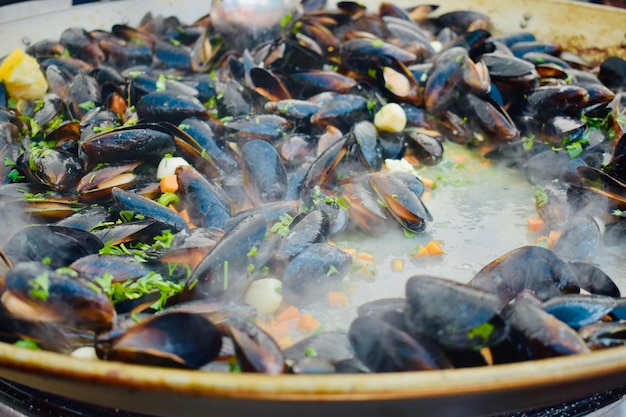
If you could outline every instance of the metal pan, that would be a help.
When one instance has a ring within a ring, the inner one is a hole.
[[[52,353],[24,349],[0,343],[0,376],[44,391],[114,408],[161,416],[300,416],[336,415],[389,416],[429,415],[454,416],[485,415],[541,406],[588,396],[626,383],[626,348],[614,348],[589,354],[498,366],[455,370],[366,375],[269,376],[246,374],[224,374],[164,369],[105,362],[88,361]],[[532,190],[517,173],[482,165],[479,158],[466,150],[451,145],[445,152],[462,153],[471,169],[461,171],[446,168],[444,164],[422,174],[444,178],[428,204],[436,219],[425,235],[413,240],[404,239],[400,231],[390,231],[385,240],[371,239],[359,243],[362,249],[374,249],[380,273],[374,282],[357,282],[358,288],[345,315],[349,318],[358,303],[372,297],[402,295],[404,279],[418,271],[466,281],[485,264],[501,254],[530,242],[524,219],[534,212]],[[476,0],[471,3],[440,0],[441,12],[463,8],[484,11],[492,17],[495,32],[525,29],[535,32],[538,37],[555,40],[593,60],[605,53],[626,56],[626,11],[566,1],[515,0],[504,4],[497,0]],[[205,1],[150,1],[133,0],[82,6],[0,24],[0,55],[6,54],[26,38],[31,41],[58,37],[67,26],[81,26],[88,29],[105,28],[122,21],[134,24],[149,10],[156,14],[177,15],[184,21],[191,21],[209,11]],[[411,247],[434,238],[444,241],[446,255],[438,261],[420,264],[405,255]],[[597,260],[622,289],[626,290],[626,267],[618,253],[606,248]],[[401,274],[390,271],[389,260],[404,257],[409,267]],[[326,316],[337,316],[337,311],[329,311]]]

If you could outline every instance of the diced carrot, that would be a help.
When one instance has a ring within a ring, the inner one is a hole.
[[[411,256],[414,258],[420,258],[429,256],[428,252],[425,246],[421,245],[418,246],[418,247],[411,251]]]
[[[374,255],[370,253],[364,252],[360,252],[357,256],[358,259],[362,261],[367,262],[373,263],[374,261]]]
[[[357,250],[353,248],[343,248],[345,249],[341,249],[346,253],[348,254],[353,258],[355,258],[357,255]]]
[[[391,267],[392,271],[396,272],[400,272],[403,271],[404,267],[404,262],[402,259],[398,258],[394,258],[391,262]]]
[[[170,192],[171,193],[175,193],[178,189],[178,183],[176,175],[167,175],[162,178],[160,182],[160,189],[162,193]]]
[[[186,208],[182,210],[177,213],[186,221],[184,222],[190,223],[191,221],[189,214]]]
[[[440,241],[433,240],[428,243],[425,247],[426,250],[429,256],[439,256],[444,254],[445,253],[440,245]]]
[[[479,352],[484,359],[487,364],[489,365],[493,365],[494,360],[493,359],[493,354],[491,350],[489,348],[485,347],[483,348],[481,348]]]
[[[291,332],[288,322],[284,321],[280,322],[276,321],[271,321],[273,322],[268,322],[261,326],[261,327],[275,339],[281,337],[289,335]]]
[[[559,231],[551,230],[548,235],[548,237],[552,244],[554,244],[558,241],[561,236],[561,233],[563,232]]]
[[[463,155],[454,155],[450,158],[455,162],[461,164],[467,162],[467,158]]]
[[[419,165],[420,163],[420,161],[413,155],[405,155],[403,158],[409,163],[414,166]]]
[[[527,219],[528,227],[529,231],[534,232],[539,232],[543,231],[545,227],[545,223],[543,219],[539,217],[532,217]]]
[[[376,276],[377,275],[377,271],[376,267],[373,263],[369,263],[367,262],[365,263],[352,264],[355,268],[352,272],[356,275],[360,275],[366,278],[372,278]]]
[[[293,340],[291,337],[287,336],[283,336],[275,338],[275,341],[277,344],[281,349],[285,349],[293,345]]]
[[[343,292],[339,291],[332,291],[334,292],[329,292],[327,295],[327,300],[329,305],[332,306],[344,306],[348,305],[348,299],[347,295]]]
[[[422,177],[420,178],[426,189],[432,190],[435,186],[435,182],[433,179],[424,177]]]
[[[169,204],[167,207],[171,210],[177,213],[178,213],[178,211],[174,205],[173,204]]]
[[[289,321],[297,319],[301,316],[299,309],[292,305],[289,305],[276,315],[275,319],[278,321]]]
[[[318,320],[316,319],[311,315],[307,313],[303,315],[298,319],[297,325],[300,330],[307,331],[312,331],[318,328],[320,324]]]

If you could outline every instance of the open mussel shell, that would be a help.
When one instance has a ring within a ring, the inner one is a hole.
[[[585,342],[572,328],[554,316],[546,312],[539,307],[530,302],[522,300],[511,303],[504,311],[503,315],[510,327],[510,339],[513,343],[519,357],[523,359],[536,359],[580,353],[589,353],[590,351]]]
[[[603,349],[609,347],[623,346],[626,345],[626,323],[623,321],[601,321],[589,325],[582,328],[578,331],[580,335],[587,343],[590,349],[594,350]]]
[[[507,335],[508,327],[504,320],[500,316],[500,312],[503,307],[503,302],[494,295],[485,291],[452,281],[423,275],[410,277],[406,284],[406,303],[404,311],[405,320],[411,334],[424,334],[435,340],[445,348],[454,349],[477,349],[498,343]]]
[[[417,233],[423,232],[426,226],[426,221],[432,221],[432,216],[422,201],[420,197],[424,190],[423,184],[415,175],[403,173],[378,172],[369,175],[369,183],[383,202],[388,210],[399,223],[403,227],[409,231]]]
[[[236,315],[232,315],[227,318],[226,323],[228,333],[234,342],[236,355],[243,372],[256,372],[270,374],[279,374],[284,372],[285,366],[284,354],[272,337],[251,321]]]
[[[88,173],[81,178],[76,187],[76,191],[80,194],[80,199],[87,202],[102,201],[106,201],[111,199],[111,191],[113,187],[126,188],[132,185],[138,181],[138,176],[132,171],[139,166],[142,162],[131,162],[108,166]]]
[[[566,294],[567,295],[557,296],[541,304],[542,309],[564,322],[574,329],[578,329],[598,321],[613,311],[617,304],[616,299],[611,297],[596,295]]]
[[[18,317],[28,320],[61,323],[83,328],[98,329],[106,329],[111,327],[115,314],[114,307],[106,294],[91,287],[86,279],[79,277],[76,272],[62,269],[55,270],[39,262],[22,262],[17,264],[8,271],[5,278],[7,289],[2,296],[2,303],[5,309]]]
[[[141,322],[121,332],[114,330],[108,333],[98,335],[96,339],[96,348],[98,356],[102,359],[150,365],[196,369],[208,363],[217,357],[222,347],[222,336],[217,327],[202,315],[180,312],[173,312],[155,316]]]

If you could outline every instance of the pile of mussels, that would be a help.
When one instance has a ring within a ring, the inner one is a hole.
[[[621,210],[626,208],[625,136],[626,116],[626,63],[614,56],[597,66],[524,32],[492,37],[488,15],[461,10],[434,17],[435,6],[401,9],[386,2],[373,14],[355,2],[342,2],[332,12],[305,0],[303,17],[288,24],[282,37],[241,52],[230,49],[214,31],[207,16],[188,26],[173,18],[146,16],[138,27],[115,25],[109,32],[69,28],[58,39],[36,42],[26,50],[39,61],[50,88],[42,100],[14,100],[0,87],[0,136],[3,161],[0,192],[3,222],[0,337],[2,341],[31,340],[43,349],[68,353],[82,346],[93,346],[101,359],[174,367],[221,369],[216,363],[229,363],[244,371],[275,373],[401,371],[485,365],[579,353],[622,344],[626,333],[626,304],[612,280],[590,261],[599,244],[623,244],[625,225]],[[435,164],[442,158],[445,140],[487,150],[486,157],[520,170],[543,190],[536,203],[541,218],[564,237],[551,249],[530,245],[507,253],[483,268],[467,285],[424,275],[408,279],[405,298],[378,300],[361,306],[348,332],[322,332],[283,350],[254,320],[256,312],[242,302],[250,283],[269,276],[281,279],[284,301],[302,308],[338,286],[351,269],[351,256],[327,241],[351,230],[374,234],[384,233],[392,221],[413,232],[422,232],[432,217],[420,198],[425,186],[414,173],[387,171],[384,161],[410,156],[424,164]],[[168,155],[189,162],[176,168],[177,194],[160,192],[156,166]],[[387,128],[374,118],[389,103],[399,103],[407,124],[399,129]],[[596,218],[609,223],[602,238]]]

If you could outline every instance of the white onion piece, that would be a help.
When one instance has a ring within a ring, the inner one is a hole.
[[[166,176],[175,175],[176,168],[179,166],[189,166],[189,164],[184,158],[180,157],[166,157],[161,159],[158,166],[156,176],[159,180]]]
[[[93,347],[88,346],[84,346],[76,349],[72,352],[71,351],[71,356],[77,358],[81,359],[94,360],[98,360],[98,359],[95,348]]]
[[[273,278],[264,278],[252,282],[245,295],[244,302],[256,308],[259,315],[265,315],[273,313],[278,310],[282,302],[282,283],[279,279]]]
[[[382,107],[376,114],[374,120],[374,124],[379,130],[391,132],[400,132],[405,128],[407,121],[406,115],[403,108],[398,103],[389,103]]]

